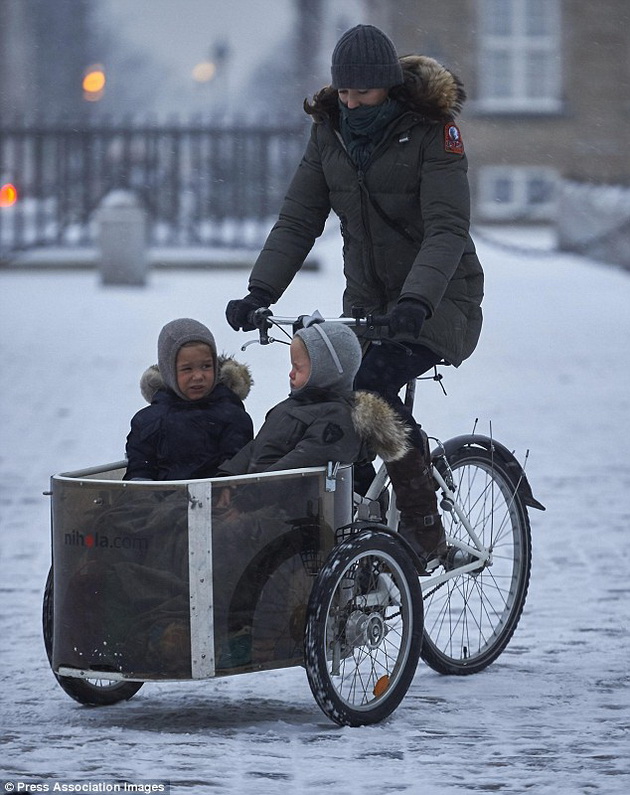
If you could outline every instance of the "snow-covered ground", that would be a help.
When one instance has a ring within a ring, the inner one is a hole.
[[[446,398],[433,382],[420,385],[416,413],[430,432],[443,438],[470,431],[476,419],[522,458],[530,448],[527,472],[536,497],[548,506],[545,514],[533,511],[534,565],[527,607],[512,643],[495,664],[478,676],[443,678],[421,664],[406,698],[391,718],[379,725],[355,729],[333,726],[314,704],[303,669],[245,675],[198,683],[147,684],[131,701],[101,710],[78,706],[56,685],[46,661],[40,630],[41,595],[49,560],[48,478],[51,473],[121,459],[130,416],[143,405],[137,383],[143,368],[154,361],[157,334],[164,323],[178,316],[194,316],[213,328],[221,347],[251,364],[256,383],[247,405],[258,427],[267,408],[287,394],[287,348],[282,346],[239,348],[245,337],[230,330],[222,317],[226,300],[244,294],[246,272],[176,271],[153,273],[146,288],[102,288],[90,272],[0,272],[1,447],[0,452],[0,610],[1,666],[0,776],[16,782],[90,782],[170,780],[173,793],[334,793],[341,795],[402,792],[435,795],[474,792],[531,793],[625,793],[630,791],[629,495],[630,341],[630,276],[607,266],[557,254],[529,256],[481,241],[478,248],[487,273],[486,324],[478,351],[460,370],[445,370]],[[301,274],[278,306],[281,314],[308,312],[338,313],[342,280],[337,237],[329,233],[317,247],[323,270]]]

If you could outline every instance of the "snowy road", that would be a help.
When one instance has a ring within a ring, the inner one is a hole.
[[[435,384],[421,385],[417,413],[431,433],[444,438],[471,430],[475,418],[522,458],[529,447],[528,478],[547,513],[532,512],[535,568],[523,619],[507,652],[485,673],[465,678],[443,678],[421,664],[406,698],[390,719],[380,725],[355,729],[336,727],[317,709],[302,669],[240,676],[202,683],[148,684],[130,702],[103,709],[80,708],[59,689],[47,667],[40,630],[41,594],[49,562],[48,475],[121,458],[130,416],[143,404],[136,384],[144,367],[153,362],[157,333],[166,320],[190,315],[210,324],[224,350],[236,352],[243,340],[222,321],[226,299],[243,294],[246,273],[164,272],[153,274],[147,289],[100,288],[93,273],[0,273],[1,458],[0,463],[0,595],[1,679],[0,778],[19,783],[97,782],[169,780],[172,793],[333,793],[340,795],[395,793],[595,793],[605,795],[630,792],[630,600],[628,419],[630,415],[630,275],[570,256],[525,256],[482,244],[478,248],[487,273],[486,326],[478,352],[458,371],[445,372],[446,399]],[[323,272],[301,274],[279,305],[282,315],[319,308],[324,315],[338,313],[341,280],[336,239],[327,237],[319,246]],[[287,393],[287,349],[251,347],[238,356],[251,364],[256,383],[248,405],[258,428],[266,409]]]

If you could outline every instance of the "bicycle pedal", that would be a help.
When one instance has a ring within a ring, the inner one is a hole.
[[[440,507],[442,511],[450,513],[454,510],[454,504],[453,500],[447,497],[443,497],[440,503]]]
[[[357,507],[357,512],[356,514],[357,518],[365,521],[378,522],[380,523],[383,520],[380,503],[376,500],[372,500],[372,501],[360,503]]]
[[[438,568],[442,565],[442,561],[438,558],[432,558],[426,562],[424,570],[420,576],[426,576],[430,575]]]

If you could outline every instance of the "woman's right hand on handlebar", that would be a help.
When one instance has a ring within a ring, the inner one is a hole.
[[[237,299],[229,301],[226,307],[226,318],[229,325],[236,331],[240,330],[247,331],[255,330],[256,327],[252,320],[252,316],[255,311],[260,308],[267,308],[273,301],[272,297],[262,289],[258,288],[253,288],[248,295],[241,299]]]

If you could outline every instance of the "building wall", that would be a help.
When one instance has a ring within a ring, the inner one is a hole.
[[[479,0],[400,0],[394,3],[390,32],[400,52],[421,52],[434,57],[459,74],[464,82],[469,98],[461,118],[462,130],[469,158],[473,196],[477,198],[476,214],[483,216],[480,199],[484,168],[501,166],[527,169],[536,167],[555,175],[558,181],[565,179],[603,184],[607,183],[630,184],[630,3],[626,0],[561,0],[561,35],[559,57],[561,66],[561,101],[559,111],[552,113],[491,113],[483,111],[479,103]]]
[[[625,0],[606,0],[597,4],[584,0],[565,0],[567,23],[564,28],[564,47],[566,54],[566,68],[567,112],[562,129],[572,140],[573,145],[565,160],[565,175],[579,179],[596,182],[620,182],[630,184],[630,44],[630,4]]]

